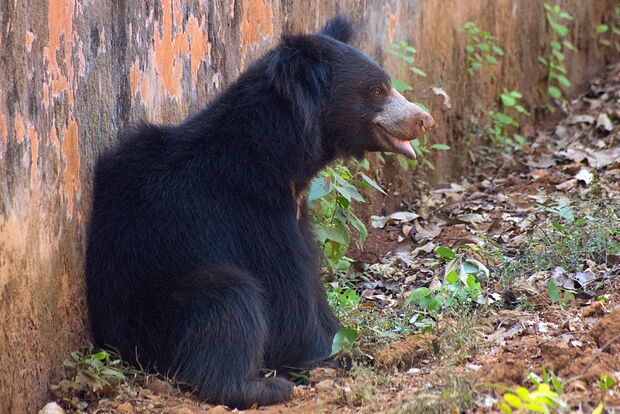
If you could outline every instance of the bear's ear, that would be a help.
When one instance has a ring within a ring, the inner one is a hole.
[[[288,100],[302,118],[304,122],[305,131],[310,131],[317,123],[317,118],[320,112],[327,93],[329,83],[327,59],[321,43],[316,37],[308,36],[298,36],[284,35],[280,45],[269,58],[267,69],[267,75],[278,94]]]
[[[320,33],[347,44],[352,37],[354,33],[352,25],[348,19],[344,14],[338,14],[327,21]]]

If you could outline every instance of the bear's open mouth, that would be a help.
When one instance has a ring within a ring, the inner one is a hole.
[[[382,142],[386,148],[387,151],[399,153],[411,159],[416,159],[416,153],[414,149],[411,145],[409,140],[399,138],[390,132],[384,127],[380,124],[376,123],[377,127]]]

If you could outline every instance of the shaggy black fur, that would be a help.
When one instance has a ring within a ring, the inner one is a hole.
[[[276,403],[290,398],[293,384],[282,378],[263,378],[258,371],[263,368],[285,370],[289,367],[308,367],[329,356],[333,337],[340,326],[327,304],[318,269],[319,257],[304,204],[300,219],[294,193],[303,191],[316,173],[337,157],[362,156],[365,151],[380,150],[370,120],[381,110],[390,86],[388,77],[381,68],[347,43],[352,34],[350,23],[338,15],[318,34],[284,37],[279,45],[242,74],[239,79],[197,115],[176,126],[141,125],[122,137],[120,146],[98,161],[94,185],[94,203],[88,236],[86,268],[90,314],[97,345],[114,347],[129,361],[168,374],[194,386],[198,396],[207,401],[241,408]]]

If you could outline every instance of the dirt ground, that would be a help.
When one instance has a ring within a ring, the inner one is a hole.
[[[485,287],[486,301],[464,317],[447,312],[438,316],[432,333],[415,333],[375,349],[363,364],[355,364],[350,371],[319,367],[310,372],[307,384],[296,386],[293,400],[283,405],[253,409],[247,413],[302,413],[499,412],[498,405],[505,391],[519,386],[534,389],[528,374],[542,375],[551,369],[563,384],[562,400],[568,405],[563,412],[591,412],[604,398],[608,412],[620,409],[620,385],[614,385],[603,391],[599,383],[606,375],[620,383],[620,294],[616,291],[620,274],[620,258],[617,254],[579,264],[581,271],[569,270],[572,256],[562,251],[543,251],[551,245],[532,246],[530,252],[542,249],[540,257],[555,258],[560,262],[546,270],[520,268],[519,277],[491,279]],[[352,268],[379,267],[384,270],[375,280],[362,280],[354,287],[361,296],[361,308],[377,313],[405,300],[414,288],[437,285],[443,264],[433,259],[438,245],[466,252],[469,259],[483,263],[492,275],[502,270],[503,259],[475,248],[491,240],[505,251],[519,252],[533,241],[537,230],[557,219],[562,200],[569,200],[585,218],[609,208],[615,224],[620,206],[620,65],[611,67],[578,99],[572,102],[565,117],[553,129],[531,130],[531,144],[515,155],[489,155],[490,161],[481,157],[478,176],[435,190],[411,207],[417,217],[374,218],[366,248],[350,255],[358,261]],[[112,413],[226,413],[226,407],[201,404],[162,379],[142,377],[139,381],[121,384],[116,391],[87,399],[69,388],[56,388],[56,402],[67,412]],[[549,280],[573,295],[564,303],[552,303],[548,291]],[[586,221],[580,231],[594,231]]]

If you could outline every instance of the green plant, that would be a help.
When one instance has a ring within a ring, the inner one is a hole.
[[[415,65],[415,55],[417,54],[417,50],[406,42],[393,43],[390,48],[390,53],[408,64],[408,69],[415,74],[422,77],[427,77],[428,75],[421,69]],[[392,84],[398,91],[402,93],[413,90],[413,88],[409,84],[394,77],[392,77]]]
[[[341,310],[349,310],[354,308],[361,302],[361,298],[354,289],[350,288],[346,288],[336,287],[334,288],[330,286],[331,288],[327,290],[327,295],[328,301],[333,308]]]
[[[527,138],[517,132],[520,124],[516,117],[520,115],[530,116],[530,113],[518,102],[522,97],[521,93],[517,91],[509,91],[504,88],[499,97],[501,105],[499,110],[489,112],[489,117],[491,121],[491,125],[487,130],[487,135],[491,141],[493,143],[501,148],[508,149],[518,149],[527,143]]]
[[[493,270],[497,277],[506,282],[517,277],[530,276],[536,272],[547,271],[560,267],[567,272],[583,271],[587,262],[606,264],[615,260],[613,256],[620,255],[620,205],[617,200],[611,199],[575,201],[570,203],[565,199],[557,199],[549,206],[540,205],[540,210],[551,214],[550,219],[535,227],[526,241],[517,248],[512,249],[490,244],[496,251],[491,253],[500,264]],[[551,284],[547,286],[550,299],[558,303],[570,301],[571,295],[562,291]]]
[[[359,337],[359,333],[356,329],[344,327],[342,327],[336,334],[333,339],[332,346],[332,350],[330,356],[332,357],[339,353],[345,349],[350,349],[358,338]]]
[[[117,384],[127,380],[127,373],[134,374],[138,373],[130,368],[124,365],[120,359],[113,358],[111,354],[103,350],[95,350],[91,343],[82,347],[80,351],[71,352],[70,359],[63,361],[65,373],[64,378],[72,384],[73,390],[89,394],[91,393],[99,395],[108,394],[113,391]],[[56,388],[61,391],[62,383],[58,386],[52,388],[53,393]]]
[[[551,390],[549,384],[539,384],[533,392],[524,387],[517,387],[511,392],[506,392],[503,396],[503,401],[498,403],[498,407],[502,413],[508,414],[515,413],[528,413],[532,412],[541,413],[547,413],[556,412],[562,410],[566,410],[567,404],[557,392]]]
[[[496,37],[489,32],[479,29],[476,24],[470,21],[465,24],[461,31],[467,33],[467,43],[465,48],[467,56],[467,71],[470,77],[478,72],[485,64],[498,65],[498,59],[504,56],[504,51],[496,43]]]
[[[551,38],[546,56],[539,57],[539,61],[547,67],[547,92],[548,97],[558,100],[564,106],[567,102],[563,93],[562,88],[566,88],[571,86],[571,82],[568,78],[568,71],[565,65],[566,53],[567,50],[575,51],[577,50],[571,42],[567,40],[570,30],[566,23],[572,21],[573,17],[567,12],[562,10],[559,5],[552,5],[545,3],[545,13],[546,19],[551,29]],[[555,108],[549,103],[546,104],[549,111],[555,112]]]
[[[408,304],[418,307],[426,318],[416,321],[416,326],[426,331],[434,326],[433,320],[437,319],[440,311],[457,306],[466,309],[475,303],[485,303],[482,293],[481,279],[488,278],[490,272],[483,264],[476,260],[468,258],[462,253],[458,254],[446,247],[440,246],[436,249],[437,256],[445,260],[446,264],[444,271],[444,283],[434,288],[422,287],[415,289],[408,298]]]
[[[599,43],[605,46],[610,47],[614,47],[616,51],[620,51],[620,6],[613,7],[613,9],[609,23],[602,23],[597,26],[595,30],[595,34],[599,37]]]
[[[543,384],[547,385],[555,392],[559,395],[563,395],[564,391],[564,386],[561,379],[551,370],[548,371],[543,367],[541,371],[542,378],[531,372],[527,375],[529,380],[533,385],[539,386]]]
[[[609,392],[611,390],[615,387],[616,383],[615,379],[608,375],[602,374],[597,382],[597,384],[601,392],[601,397],[603,408],[605,405],[606,399]]]
[[[308,196],[308,201],[313,204],[312,212],[315,225],[315,233],[318,241],[323,247],[323,256],[325,265],[333,271],[346,269],[351,265],[345,256],[351,241],[350,234],[351,226],[355,229],[359,235],[358,246],[362,248],[368,233],[364,223],[355,215],[352,203],[355,201],[362,202],[366,201],[357,188],[373,188],[385,194],[384,190],[361,170],[368,170],[369,166],[367,159],[357,163],[353,163],[352,168],[358,169],[355,173],[342,162],[324,169],[312,183]]]
[[[553,304],[559,303],[565,309],[571,301],[575,299],[575,294],[569,290],[559,287],[556,282],[552,279],[550,279],[547,284],[547,291],[550,299]]]
[[[506,390],[503,396],[503,400],[498,403],[498,407],[502,413],[508,414],[513,413],[529,413],[533,412],[540,413],[563,412],[568,409],[568,405],[562,398],[564,391],[564,387],[562,381],[551,371],[547,372],[543,367],[542,372],[542,379],[533,373],[528,374],[528,379],[534,384],[535,390],[531,391],[524,387],[517,387],[512,390],[504,387],[498,387]]]

